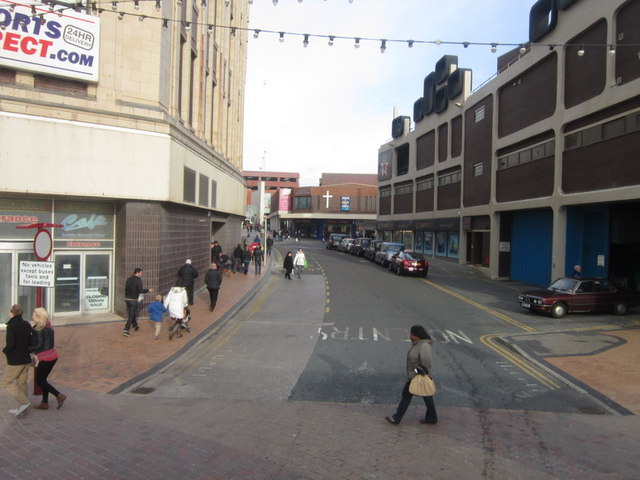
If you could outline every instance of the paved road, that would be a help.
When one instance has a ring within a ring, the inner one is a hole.
[[[21,420],[2,414],[0,424],[4,447],[0,450],[0,479],[64,478],[69,479],[367,479],[479,479],[636,479],[640,461],[631,451],[640,440],[640,424],[636,416],[591,415],[522,409],[499,409],[439,404],[440,422],[434,426],[419,425],[420,409],[415,401],[402,426],[394,427],[381,420],[396,403],[288,400],[318,352],[320,334],[334,310],[333,291],[319,272],[287,283],[274,266],[271,280],[225,327],[182,358],[142,384],[132,387],[143,393],[100,394],[82,390],[70,390],[72,401],[60,411],[32,412]],[[350,351],[353,342],[336,341],[334,347]],[[404,353],[406,346],[399,338],[392,348]],[[0,408],[10,408],[5,394],[0,397]],[[327,288],[329,296],[317,294]]]

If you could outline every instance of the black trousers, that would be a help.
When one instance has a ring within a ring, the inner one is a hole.
[[[187,292],[189,306],[194,304],[194,285],[192,284],[190,285],[185,285],[186,292]]]
[[[409,381],[407,381],[403,389],[401,400],[393,417],[399,423],[409,407],[413,395],[409,391]],[[437,423],[438,419],[435,404],[432,396],[427,397],[423,397],[426,408],[425,419],[428,423]]]
[[[42,403],[48,403],[48,397],[49,393],[50,393],[57,397],[60,392],[54,387],[48,383],[47,379],[58,359],[51,361],[40,361],[36,369],[35,376],[35,381],[38,386],[42,389]]]
[[[210,306],[211,308],[215,308],[217,301],[218,297],[219,289],[215,289],[210,288],[206,289],[208,290],[210,298]]]
[[[130,327],[138,328],[137,315],[139,304],[138,300],[133,300],[125,299],[128,313],[128,318],[124,330],[129,331]]]

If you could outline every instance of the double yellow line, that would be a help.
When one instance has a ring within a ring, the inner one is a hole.
[[[557,382],[537,369],[505,347],[495,342],[495,339],[502,334],[489,334],[481,337],[481,342],[509,361],[536,380],[550,389],[558,389],[562,386]],[[422,279],[423,282],[432,287],[488,313],[527,332],[531,333],[537,330],[512,318],[504,314],[492,309],[458,293],[436,284],[426,279]]]
[[[487,334],[489,335],[484,335],[480,338],[481,342],[501,356],[505,358],[527,374],[548,388],[553,390],[562,387],[559,383],[549,377],[534,367],[504,346],[494,340],[503,334]]]

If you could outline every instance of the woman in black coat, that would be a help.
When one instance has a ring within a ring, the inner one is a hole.
[[[293,270],[294,266],[293,265],[293,259],[292,252],[288,251],[284,259],[283,266],[285,270],[285,278],[291,280],[291,274]]]

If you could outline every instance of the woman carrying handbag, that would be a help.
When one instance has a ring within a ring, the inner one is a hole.
[[[406,366],[407,370],[407,379],[402,392],[402,397],[395,413],[391,416],[385,417],[386,421],[394,425],[399,425],[410,404],[413,395],[409,389],[411,381],[424,367],[427,374],[431,372],[431,345],[432,339],[423,327],[419,325],[411,327],[409,338],[412,344],[407,354]],[[420,420],[420,423],[427,424],[435,424],[438,420],[433,396],[424,396],[423,398],[427,409],[425,414],[425,418]]]

